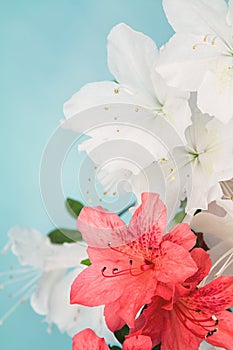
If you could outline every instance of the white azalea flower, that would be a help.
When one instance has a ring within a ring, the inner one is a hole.
[[[210,248],[209,253],[213,262],[213,273],[219,276],[222,274],[226,274],[233,275],[233,201],[228,199],[221,199],[210,204],[208,210],[199,213],[192,218],[190,222],[191,228],[196,232],[202,232],[204,235],[204,239],[208,247]]]
[[[105,325],[103,313],[103,307],[89,308],[84,306],[70,305],[69,298],[71,284],[75,278],[85,267],[79,263],[87,257],[86,248],[86,243],[65,243],[61,245],[51,243],[48,237],[35,230],[17,227],[9,230],[9,242],[5,248],[5,252],[10,249],[18,258],[20,263],[25,268],[9,270],[10,280],[4,281],[0,288],[3,289],[10,283],[24,281],[23,287],[11,296],[20,296],[19,300],[1,319],[2,324],[18,305],[30,297],[31,305],[35,312],[41,315],[45,316],[45,320],[49,323],[49,330],[55,323],[61,332],[66,332],[71,336],[83,329],[90,327],[94,329],[98,335],[105,337],[108,342],[112,343],[116,343],[116,341]],[[1,274],[7,276],[6,272]],[[72,271],[68,272],[71,267]]]
[[[165,47],[161,49],[160,57],[158,61],[157,70],[165,79],[167,83],[178,88],[190,91],[198,91],[198,96],[197,103],[203,113],[208,113],[215,116],[223,122],[229,121],[233,116],[233,20],[233,1],[230,0],[228,6],[224,0],[163,0],[164,9],[168,20],[176,32]]]
[[[225,125],[217,119],[204,114],[195,109],[192,119],[192,125],[187,128],[185,134],[187,142],[186,146],[179,147],[174,150],[178,164],[178,168],[182,168],[186,174],[186,182],[185,186],[187,193],[187,213],[192,212],[198,209],[207,209],[208,203],[220,197],[222,193],[220,186],[217,182],[227,180],[233,177],[233,149],[232,126],[232,122]],[[190,157],[187,163],[187,154]]]
[[[168,86],[158,73],[155,70],[155,66],[158,55],[158,51],[156,45],[150,38],[143,34],[132,29],[125,24],[121,23],[114,27],[109,34],[107,47],[108,53],[108,63],[109,69],[115,78],[117,82],[99,82],[86,85],[69,100],[64,104],[64,113],[67,119],[71,118],[81,111],[85,110],[91,107],[105,104],[122,103],[132,104],[136,106],[142,106],[153,112],[154,116],[161,115],[174,126],[178,133],[182,136],[185,128],[190,122],[191,113],[188,103],[189,93],[180,91],[176,88]],[[82,122],[79,118],[79,123],[73,123],[71,128],[80,132]],[[105,132],[104,137],[111,138],[112,134]],[[151,120],[151,127],[153,130],[153,120]],[[85,133],[92,136],[90,131]],[[128,123],[132,122],[129,118]]]

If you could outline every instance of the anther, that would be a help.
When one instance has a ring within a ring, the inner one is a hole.
[[[207,338],[211,336],[216,332],[218,331],[218,328],[216,328],[208,332],[205,336],[205,338]]]
[[[211,45],[215,45],[215,42],[216,38],[214,38],[211,43]]]
[[[218,325],[219,321],[218,318],[214,315],[212,315],[212,320],[215,321],[215,326]]]

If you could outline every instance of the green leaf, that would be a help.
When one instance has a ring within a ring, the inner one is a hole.
[[[117,346],[110,346],[109,344],[109,348],[112,350],[121,350],[121,348]]]
[[[68,229],[61,228],[59,229],[55,229],[48,233],[48,237],[49,237],[51,242],[55,244],[72,243],[77,241],[81,241],[82,239],[81,233],[79,231]]]
[[[92,265],[91,264],[90,260],[88,259],[90,258],[88,258],[83,260],[82,259],[81,264],[88,266]]]
[[[125,339],[125,336],[129,334],[129,329],[128,325],[124,325],[121,329],[114,332],[114,334],[118,341],[119,341],[122,345]]]
[[[161,344],[160,344],[156,346],[151,350],[160,350],[161,348]]]
[[[186,198],[185,200],[181,201],[181,205],[179,210],[177,214],[175,215],[174,220],[175,224],[177,224],[182,223],[186,215],[185,210],[187,202]]]
[[[67,209],[71,216],[75,218],[76,219],[79,215],[83,207],[84,207],[83,204],[76,200],[69,198],[67,198],[65,204]]]

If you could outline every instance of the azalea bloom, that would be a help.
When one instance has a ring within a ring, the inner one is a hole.
[[[172,301],[168,302],[159,297],[155,297],[152,303],[143,312],[136,323],[136,328],[133,333],[148,335],[151,337],[153,346],[161,343],[161,349],[167,350],[169,349],[178,350],[197,349],[203,340],[215,346],[222,347],[227,350],[233,349],[233,314],[225,310],[233,305],[233,277],[224,276],[217,278],[210,283],[200,288],[198,287],[204,276],[208,275],[211,265],[211,261],[206,252],[199,248],[193,250],[191,254],[198,266],[198,272],[188,279],[181,285],[176,285],[177,291]]]
[[[1,318],[2,324],[15,309],[20,304],[30,298],[31,305],[34,311],[39,314],[45,316],[45,320],[49,325],[48,331],[52,329],[52,325],[55,324],[61,332],[66,332],[71,336],[90,325],[99,334],[105,336],[108,341],[116,343],[114,336],[108,331],[104,321],[102,307],[97,307],[92,309],[82,306],[76,306],[70,305],[69,300],[70,287],[74,278],[83,270],[84,266],[79,263],[86,258],[86,244],[76,243],[52,244],[48,237],[35,230],[25,228],[15,227],[9,231],[9,242],[4,251],[10,249],[16,257],[17,256],[22,267],[16,269],[12,269],[7,273],[0,273],[1,277],[9,275],[9,279],[3,282],[1,289],[9,288],[12,283],[13,294],[11,298],[19,298],[15,305]],[[13,285],[20,282],[24,283],[21,289],[17,285],[17,292]],[[72,268],[70,272],[67,271]]]
[[[166,225],[166,208],[157,194],[149,193],[142,193],[142,205],[135,211],[128,228],[122,220],[115,214],[106,211],[100,207],[92,208],[85,207],[78,218],[77,225],[88,245],[88,254],[92,265],[84,270],[75,280],[71,289],[71,303],[92,306],[105,304],[105,316],[108,327],[113,331],[119,329],[126,323],[133,328],[135,318],[141,307],[150,303],[156,292],[159,283],[170,283],[174,285],[182,282],[196,271],[197,267],[188,251],[195,245],[196,238],[187,224],[180,224],[173,228],[168,234],[163,236]]]
[[[117,82],[98,82],[85,85],[80,91],[73,95],[71,99],[64,104],[64,113],[67,118],[71,118],[81,111],[94,106],[106,105],[118,103],[132,104],[136,106],[141,106],[153,112],[154,117],[160,115],[167,119],[176,129],[182,136],[184,128],[190,123],[191,112],[188,103],[189,93],[179,91],[178,89],[168,86],[158,73],[154,69],[158,56],[158,50],[155,43],[147,36],[142,33],[135,31],[124,23],[120,23],[112,29],[108,37],[108,46],[107,44],[109,70],[115,78]],[[153,117],[150,121],[150,129],[154,130],[153,123]],[[80,131],[80,126],[81,120],[76,127],[77,131]],[[113,134],[108,134],[109,140]],[[91,131],[87,134],[92,136]],[[128,123],[132,122],[129,118]],[[103,137],[106,138],[106,132]]]
[[[207,209],[209,203],[214,200],[221,197],[222,191],[219,182],[233,178],[233,149],[232,126],[232,122],[225,125],[215,118],[209,116],[201,113],[197,108],[193,113],[192,120],[192,125],[185,130],[186,142],[186,146],[177,147],[174,151],[178,169],[182,168],[186,175],[186,182],[184,186],[187,193],[187,203],[186,212],[193,212],[197,209]],[[187,163],[187,156],[190,158]]]
[[[88,350],[92,349],[105,350],[109,350],[109,348],[105,342],[104,338],[100,338],[89,328],[88,328],[75,335],[73,338],[72,350]],[[122,350],[134,350],[136,349],[151,350],[152,346],[152,343],[150,338],[146,336],[134,336],[124,341]]]
[[[213,262],[214,266],[212,274],[219,276],[223,274],[233,275],[233,204],[232,200],[228,199],[221,199],[211,203],[210,204],[207,210],[199,213],[190,219],[190,224],[192,229],[196,232],[202,232],[204,235],[204,239],[206,243],[209,248],[209,253]]]
[[[185,90],[198,92],[198,96],[197,103],[202,112],[214,115],[223,122],[229,121],[233,116],[233,102],[232,98],[233,92],[233,0],[227,4],[225,0],[194,0],[190,1],[182,0],[163,0],[163,6],[169,22],[176,32],[176,33],[162,50],[158,62],[157,70],[165,79],[168,84]]]

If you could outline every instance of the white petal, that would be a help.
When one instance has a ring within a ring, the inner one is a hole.
[[[228,5],[227,21],[228,24],[232,26],[233,24],[233,0],[229,0]]]
[[[220,199],[216,201],[216,204],[222,208],[223,208],[223,209],[228,215],[232,217],[232,221],[233,219],[233,201],[231,200],[224,200]]]
[[[220,276],[221,275],[228,275],[233,276],[233,259],[232,255],[233,243],[233,239],[231,235],[231,238],[229,238],[219,243],[212,248],[211,248],[209,252],[213,265],[216,263],[216,267],[212,270],[210,277],[215,275],[216,274]]]
[[[49,297],[48,304],[48,310],[46,318],[47,322],[56,324],[61,332],[67,332],[71,336],[72,336],[83,329],[88,328],[92,329],[101,337],[105,337],[108,343],[116,343],[116,341],[112,334],[107,329],[104,318],[103,313],[103,307],[96,307],[90,308],[83,306],[70,304],[70,291],[71,285],[73,281],[81,271],[80,269],[76,269],[63,277],[55,284],[51,290]]]
[[[208,113],[215,116],[223,122],[227,122],[233,118],[233,98],[232,100],[233,92],[233,59],[229,57],[230,58],[223,58],[218,62],[217,66],[206,74],[198,90],[198,97],[197,102],[199,107],[203,113]]]
[[[144,102],[136,93],[134,96],[133,92],[114,82],[103,81],[105,82],[101,82],[89,83],[84,86],[76,93],[64,104],[63,109],[64,114],[67,119],[72,117],[81,111],[91,108],[91,107],[114,103],[130,103],[143,104]],[[78,132],[80,130],[77,124],[76,128]]]
[[[39,282],[35,292],[32,294],[31,299],[31,305],[34,311],[39,314],[42,315],[47,315],[49,308],[49,302],[51,294],[51,292],[56,284],[59,282],[64,275],[65,274],[65,270],[57,270],[44,273],[41,278]]]
[[[163,0],[163,6],[167,17],[169,22],[172,26],[176,32],[183,32],[197,34],[215,34],[224,37],[224,33],[228,31],[226,23],[227,5],[224,0],[194,0],[190,1],[184,0]]]
[[[102,169],[107,163],[108,169],[110,166],[114,172],[122,169],[127,169],[133,173],[137,173],[149,164],[153,162],[153,160],[161,157],[167,152],[163,145],[157,137],[146,129],[135,126],[134,125],[130,126],[122,124],[123,125],[109,126],[105,125],[91,132],[92,139],[90,139],[84,142],[79,146],[79,150],[87,152],[89,157]],[[107,135],[107,140],[103,139],[100,135]]]
[[[204,44],[203,40],[203,36],[201,36],[178,33],[173,36],[165,46],[161,48],[156,67],[157,70],[169,85],[176,87],[182,90],[196,91],[203,79],[203,76],[211,65],[211,62],[215,60],[220,54],[221,50],[217,45],[212,45]]]
[[[209,244],[211,248],[213,245],[214,240],[214,236],[219,239],[217,241],[222,240],[220,241],[226,240],[230,237],[232,237],[233,227],[233,217],[229,216],[228,214],[223,217],[219,216],[207,212],[203,212],[194,216],[191,222],[191,226],[194,231],[198,232],[202,232],[206,234],[208,234],[208,236],[206,236],[207,240],[208,240],[207,245]]]
[[[114,27],[111,31],[108,37],[108,64],[111,72],[119,83],[140,92],[140,95],[145,95],[153,103],[153,88],[150,76],[151,70],[156,59],[157,55],[157,48],[154,42],[147,36],[142,33],[135,31],[125,24],[121,23]]]
[[[13,254],[17,256],[22,266],[23,265],[28,265],[36,267],[43,267],[44,262],[47,257],[50,253],[51,249],[51,244],[49,238],[38,231],[37,230],[19,227],[13,227],[8,233],[9,238],[11,247]]]
[[[162,77],[157,73],[155,68],[152,73],[152,79],[155,92],[161,106],[161,112],[166,119],[175,129],[177,133],[180,137],[184,139],[184,131],[187,126],[191,124],[191,112],[188,101],[190,94],[186,92],[181,91],[176,88],[171,87],[167,85]]]
[[[58,269],[62,269],[79,266],[81,261],[85,259],[86,259],[87,255],[86,251],[87,245],[83,242],[78,242],[76,243],[66,243],[59,245],[61,244],[52,244],[51,247],[52,249],[50,254],[45,261],[43,268],[47,271]]]

